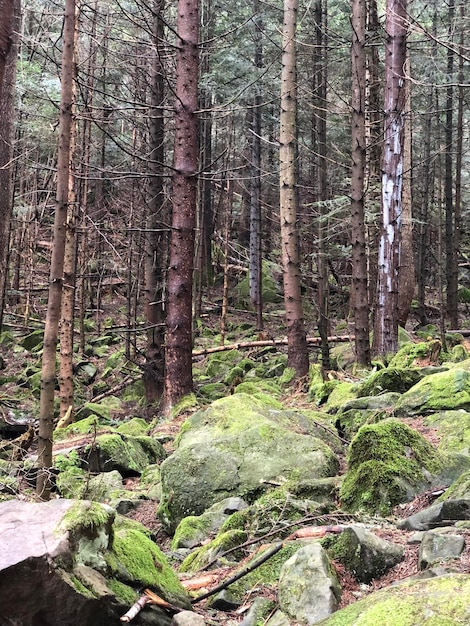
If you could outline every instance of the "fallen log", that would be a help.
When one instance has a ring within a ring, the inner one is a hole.
[[[203,349],[193,350],[193,357],[204,356],[208,354],[236,349],[264,347],[283,345],[288,345],[288,341],[286,337],[281,339],[267,339],[227,344]],[[354,341],[355,337],[354,335],[346,335],[336,336],[327,337],[328,342],[333,343],[346,342],[350,342]],[[307,345],[321,345],[321,337],[307,337]]]

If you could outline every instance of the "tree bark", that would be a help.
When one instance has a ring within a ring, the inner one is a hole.
[[[8,268],[10,228],[13,204],[13,187],[12,182],[14,127],[15,116],[14,107],[18,45],[18,39],[21,17],[21,0],[15,0],[11,2],[7,1],[0,7],[0,333],[2,328]]]
[[[283,276],[288,346],[288,366],[295,369],[297,377],[304,377],[308,372],[309,364],[300,288],[300,262],[297,219],[296,158],[296,124],[297,104],[296,81],[296,56],[297,0],[284,0],[284,12],[281,87],[280,136],[280,211]]]
[[[253,101],[252,117],[251,158],[251,171],[250,224],[250,270],[249,274],[250,302],[256,313],[258,331],[262,330],[263,326],[262,277],[262,263],[261,194],[261,108],[262,104],[261,87],[258,82],[254,85],[255,93]],[[259,72],[262,66],[262,51],[259,0],[254,0],[255,45],[254,56],[255,71]]]
[[[164,189],[163,185],[164,167],[164,119],[163,115],[164,97],[164,70],[161,59],[161,47],[163,36],[163,16],[164,0],[154,0],[154,42],[155,50],[151,70],[152,81],[151,86],[151,114],[149,125],[150,158],[149,163],[149,191],[146,239],[145,288],[146,315],[148,324],[146,360],[143,376],[146,398],[146,402],[150,405],[160,398],[163,392],[164,370],[164,343],[165,327],[163,267],[168,238],[164,228]]]
[[[49,500],[51,483],[49,469],[52,465],[53,430],[54,424],[54,394],[56,379],[56,351],[61,310],[67,214],[69,201],[70,152],[73,98],[75,17],[75,0],[66,0],[64,19],[61,76],[61,95],[59,115],[59,138],[57,168],[57,187],[54,226],[54,236],[50,272],[48,302],[45,325],[41,375],[41,384],[38,447],[38,459],[39,471],[37,481],[37,494],[44,500]]]
[[[402,222],[400,252],[399,275],[398,300],[397,304],[398,310],[398,324],[404,328],[406,324],[410,311],[416,285],[413,245],[412,186],[412,133],[411,88],[410,81],[405,80],[405,99],[404,140],[403,168],[402,213]],[[405,75],[410,76],[410,60],[407,54],[405,70]]]
[[[397,351],[398,345],[398,275],[400,255],[400,248],[404,154],[404,126],[406,98],[404,67],[406,60],[406,0],[387,0],[386,9],[385,82],[384,109],[384,137],[382,167],[382,224],[379,246],[378,269],[377,308],[374,329],[373,354],[378,355],[386,355]]]
[[[351,232],[352,254],[352,299],[354,311],[355,345],[357,362],[361,365],[366,367],[370,366],[369,315],[367,267],[364,198],[365,159],[366,153],[365,116],[366,81],[366,58],[365,41],[366,11],[365,0],[352,0],[352,155],[351,178]]]
[[[165,411],[169,411],[182,397],[193,391],[192,366],[192,288],[193,282],[195,229],[198,155],[197,134],[198,80],[198,66],[199,4],[198,0],[178,0],[177,11],[177,36],[175,123],[172,219],[172,227],[168,276],[168,300],[166,328],[165,379],[164,402]]]

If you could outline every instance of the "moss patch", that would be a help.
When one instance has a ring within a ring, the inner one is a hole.
[[[453,626],[459,625],[464,626],[470,622],[470,576],[462,574],[435,577],[425,580],[414,580],[407,582],[375,592],[365,598],[346,607],[319,623],[323,626],[376,626],[380,624],[388,626]]]
[[[426,482],[423,473],[423,468],[432,474],[438,472],[442,466],[442,459],[436,450],[416,431],[396,419],[388,419],[378,424],[363,426],[352,441],[348,453],[349,467],[341,487],[340,496],[344,507],[352,512],[362,509],[387,516],[394,506],[413,497],[416,490]]]
[[[112,544],[112,552],[107,555],[107,564],[114,578],[125,584],[138,584],[153,588],[167,600],[181,606],[189,606],[188,597],[176,574],[168,564],[164,555],[155,543],[149,538],[140,525],[123,523],[119,520]]]

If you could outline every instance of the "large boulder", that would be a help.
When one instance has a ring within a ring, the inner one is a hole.
[[[150,538],[145,528],[139,524],[119,517],[111,507],[93,502],[55,499],[49,502],[35,503],[11,500],[0,504],[0,589],[1,623],[11,626],[28,626],[45,625],[74,626],[79,623],[95,626],[116,623],[137,599],[142,587],[150,587],[166,600],[183,608],[190,608],[188,596],[162,553]],[[145,609],[136,624],[169,624],[169,619],[161,609]]]
[[[377,591],[337,612],[319,623],[323,626],[374,626],[378,625],[395,626],[443,626],[465,625],[470,623],[470,576],[463,574],[451,574],[422,580],[412,580]]]
[[[299,549],[283,566],[280,573],[278,591],[279,603],[281,610],[297,622],[310,625],[318,623],[322,619],[335,611],[338,607],[341,594],[341,590],[337,577],[326,552],[319,543],[314,542]]]
[[[173,532],[180,521],[189,515],[199,515],[216,502],[231,496],[239,496],[251,502],[274,484],[291,479],[321,478],[335,475],[339,469],[338,457],[322,439],[324,430],[316,422],[301,414],[293,411],[273,409],[258,399],[245,394],[235,394],[229,397],[218,400],[205,410],[200,410],[185,421],[177,442],[177,450],[161,464],[162,491],[163,495],[159,510],[159,516],[168,531]]]
[[[399,399],[395,408],[396,415],[424,415],[438,411],[463,409],[470,410],[470,371],[460,365],[443,372],[434,373],[426,376],[405,393]]]
[[[442,460],[440,455],[422,435],[397,419],[388,419],[378,423],[361,427],[351,443],[348,453],[348,469],[341,487],[340,495],[344,508],[351,511],[363,510],[384,515],[389,514],[394,506],[410,500],[423,489],[432,485],[434,476],[439,474],[442,468]]]

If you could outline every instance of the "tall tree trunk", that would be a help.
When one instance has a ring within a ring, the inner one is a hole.
[[[155,48],[151,71],[152,78],[151,91],[151,114],[149,124],[150,155],[149,164],[149,195],[146,240],[145,283],[146,312],[148,327],[146,360],[143,377],[145,389],[146,401],[150,405],[160,398],[163,392],[164,370],[164,337],[165,333],[164,320],[164,279],[163,275],[164,259],[168,238],[164,228],[164,189],[163,185],[164,167],[164,70],[161,59],[163,34],[163,16],[164,0],[156,0],[154,6],[154,44]]]
[[[76,281],[76,225],[77,217],[76,194],[74,167],[74,159],[76,148],[76,127],[73,119],[75,115],[76,81],[75,69],[77,64],[75,58],[78,40],[78,0],[76,0],[76,7],[74,45],[73,49],[74,57],[73,91],[72,96],[72,123],[70,129],[70,141],[68,207],[66,227],[66,238],[64,252],[63,281],[62,290],[61,315],[59,330],[60,353],[59,380],[60,418],[62,419],[67,412],[68,417],[67,421],[73,421],[74,411],[73,350],[74,328],[75,291]]]
[[[460,248],[462,240],[461,225],[462,227],[462,179],[463,157],[464,125],[465,90],[464,83],[465,79],[464,68],[464,59],[465,51],[464,42],[465,4],[462,2],[460,6],[460,16],[459,25],[460,31],[459,54],[458,84],[457,128],[456,151],[455,197],[454,202],[454,255],[456,290],[456,322],[459,323],[458,316],[458,273]]]
[[[192,295],[196,217],[197,174],[198,162],[197,119],[196,115],[198,104],[198,64],[199,4],[198,0],[178,0],[177,11],[177,37],[175,124],[172,223],[168,277],[168,300],[166,328],[165,376],[164,407],[167,412],[184,396],[193,391],[192,366]]]
[[[8,267],[10,227],[13,204],[13,187],[12,183],[14,124],[14,105],[18,48],[18,37],[21,14],[21,0],[14,0],[14,2],[5,1],[0,9],[0,333],[2,328]]]
[[[385,84],[384,107],[384,136],[382,170],[382,224],[379,246],[378,269],[377,308],[374,329],[373,354],[378,355],[386,355],[397,351],[398,345],[398,319],[397,315],[398,293],[398,269],[399,271],[404,155],[404,128],[406,96],[404,68],[406,60],[406,0],[387,0],[386,7]]]
[[[0,99],[2,96],[2,92],[6,66],[14,38],[13,32],[15,8],[15,0],[2,0],[0,3]]]
[[[263,325],[262,304],[262,255],[261,226],[261,108],[262,104],[261,85],[257,82],[254,86],[256,93],[253,101],[252,118],[251,171],[250,224],[250,301],[256,313],[257,325],[257,330],[262,330]],[[261,19],[259,13],[259,0],[254,0],[255,45],[254,64],[258,73],[262,66]]]
[[[405,98],[404,141],[403,170],[402,211],[402,221],[399,270],[398,306],[398,324],[404,328],[408,319],[415,290],[415,268],[413,248],[412,197],[412,146],[411,91],[410,81],[406,79],[405,86],[406,93]],[[410,77],[410,60],[407,54],[405,74]]]
[[[53,430],[54,418],[54,394],[56,378],[56,350],[61,309],[66,228],[69,200],[70,153],[72,122],[74,68],[75,0],[66,0],[64,18],[61,75],[61,94],[59,116],[59,138],[57,168],[57,188],[54,227],[54,236],[51,263],[48,302],[45,325],[41,375],[41,384],[38,447],[38,459],[39,471],[37,481],[37,494],[44,500],[49,499],[51,482],[49,469],[52,465]]]
[[[327,39],[328,35],[326,5],[326,0],[317,0],[315,9],[316,21],[316,34],[315,75],[316,79],[315,90],[317,125],[316,129],[317,133],[316,141],[317,147],[317,179],[318,191],[317,196],[319,209],[318,232],[317,239],[318,243],[317,258],[318,284],[318,303],[319,315],[318,328],[321,340],[321,357],[323,370],[330,370],[330,359],[328,338],[329,332],[329,317],[328,313],[329,293],[327,259],[324,233],[327,223],[326,213],[327,187],[327,121],[326,117],[327,107]]]
[[[352,0],[352,155],[351,178],[351,226],[352,254],[352,300],[354,311],[355,345],[357,362],[361,365],[366,367],[370,366],[369,317],[366,241],[364,199],[364,187],[366,147],[365,124],[366,71],[365,32],[366,22],[366,11],[365,0]]]
[[[296,125],[297,103],[296,80],[296,38],[298,0],[284,0],[284,13],[281,84],[280,137],[280,209],[282,260],[288,346],[288,365],[295,369],[297,377],[303,377],[308,373],[309,363],[300,289],[300,264],[297,222],[296,157]]]
[[[377,285],[377,267],[379,232],[377,225],[379,221],[381,170],[382,118],[381,85],[382,86],[379,53],[379,47],[382,36],[382,28],[378,17],[377,0],[366,0],[367,9],[366,28],[366,36],[367,72],[368,78],[366,86],[367,109],[366,114],[366,158],[367,178],[365,186],[367,190],[366,202],[369,209],[369,213],[366,236],[368,253],[368,276],[369,304],[373,313],[371,318],[375,318],[374,310]]]
[[[446,93],[445,150],[445,237],[446,271],[446,307],[450,322],[452,328],[458,328],[459,323],[458,318],[457,296],[458,286],[458,273],[456,253],[454,242],[455,233],[454,214],[454,203],[453,164],[454,108],[454,49],[452,43],[454,28],[454,21],[455,5],[454,0],[449,0],[448,7],[448,28],[450,44],[447,48],[447,73],[448,81]]]

